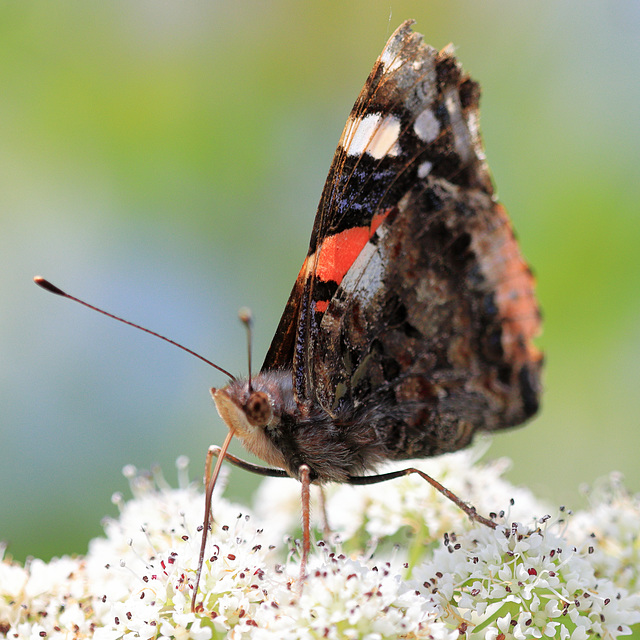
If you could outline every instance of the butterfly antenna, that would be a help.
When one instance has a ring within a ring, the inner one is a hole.
[[[33,281],[42,288],[52,293],[76,302],[99,313],[154,336],[177,347],[182,350],[199,359],[227,376],[230,380],[234,381],[237,379],[231,373],[190,349],[160,334],[110,313],[103,310],[69,294],[63,291],[42,277],[37,275]]]
[[[247,331],[248,366],[248,386],[249,392],[252,392],[252,319],[252,313],[250,309],[246,307],[240,309],[238,314],[241,321],[244,324]]]

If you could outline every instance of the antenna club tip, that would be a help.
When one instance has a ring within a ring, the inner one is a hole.
[[[251,309],[247,307],[242,307],[238,312],[238,316],[241,322],[248,326],[251,323],[253,318]]]
[[[66,296],[66,294],[60,289],[41,276],[38,275],[33,278],[34,282],[39,286],[44,289],[54,294],[62,296]]]

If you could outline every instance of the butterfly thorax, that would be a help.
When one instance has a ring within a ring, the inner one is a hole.
[[[317,402],[300,405],[295,399],[291,370],[264,371],[252,378],[250,390],[248,380],[236,380],[223,389],[212,389],[212,395],[221,418],[242,442],[246,449],[270,465],[285,469],[293,478],[299,478],[299,468],[304,464],[310,467],[312,480],[319,482],[344,482],[350,477],[374,470],[382,461],[389,458],[389,451],[376,431],[374,423],[369,421],[345,422],[339,414],[332,415]]]

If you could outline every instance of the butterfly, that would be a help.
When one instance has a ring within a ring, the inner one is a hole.
[[[288,475],[303,482],[303,520],[308,548],[308,484],[334,482],[362,484],[384,478],[371,474],[383,462],[432,456],[465,448],[477,431],[493,431],[521,424],[538,411],[542,355],[533,342],[540,329],[540,314],[534,291],[534,277],[521,254],[505,209],[497,202],[478,130],[480,86],[461,70],[450,46],[439,52],[426,44],[408,20],[394,32],[377,60],[347,120],[324,187],[312,231],[309,249],[259,374],[211,391],[218,411],[231,432],[251,452],[275,468],[270,475]]]
[[[463,71],[450,46],[439,51],[425,44],[421,35],[412,31],[413,21],[406,21],[393,33],[376,62],[348,118],[331,165],[314,222],[309,248],[260,371],[241,380],[210,362],[231,379],[227,387],[211,390],[216,408],[230,430],[223,446],[210,449],[206,504],[199,567],[193,591],[192,610],[197,608],[196,601],[211,513],[211,497],[222,459],[264,475],[297,478],[302,484],[303,546],[300,576],[302,584],[309,550],[309,485],[333,482],[369,484],[415,472],[460,506],[471,517],[491,526],[495,525],[423,472],[413,468],[376,475],[381,463],[434,456],[467,447],[476,432],[495,431],[523,423],[538,411],[543,355],[533,343],[542,326],[532,274],[519,249],[508,215],[497,201],[479,133],[479,85]],[[233,436],[271,467],[260,467],[233,457],[226,450]],[[35,282],[53,292],[70,297],[40,277]],[[213,473],[210,466],[213,455],[218,457]]]

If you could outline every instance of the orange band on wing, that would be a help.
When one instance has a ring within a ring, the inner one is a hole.
[[[325,238],[318,249],[319,255],[316,265],[315,277],[325,281],[333,281],[339,285],[346,274],[364,247],[387,216],[390,209],[374,216],[369,227],[354,227]]]

